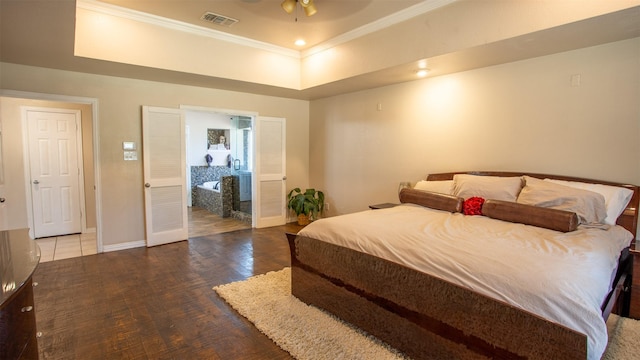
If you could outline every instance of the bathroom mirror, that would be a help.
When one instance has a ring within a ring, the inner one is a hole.
[[[230,150],[230,129],[207,129],[207,150]]]

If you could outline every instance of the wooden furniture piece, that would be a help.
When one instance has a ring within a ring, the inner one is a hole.
[[[468,358],[487,359],[491,358],[512,359],[530,358],[585,359],[587,355],[587,339],[585,335],[510,305],[432,276],[374,256],[302,236],[287,233],[291,252],[292,294],[304,302],[326,310],[379,338],[413,358]],[[634,193],[629,204],[617,222],[635,235],[637,228],[639,199],[637,186],[570,177],[539,174],[504,172],[471,172],[476,175],[505,176],[527,176],[620,186],[631,189]],[[627,278],[631,258],[627,251],[623,251],[612,291],[604,300],[601,308],[604,319],[615,308]],[[429,175],[428,180],[451,180],[455,173]],[[446,294],[446,296],[433,296],[433,294]]]
[[[630,288],[631,295],[629,307],[629,317],[637,319],[640,319],[640,245],[638,242],[634,242],[630,248],[630,252],[633,258],[633,269],[632,273],[631,290]]]
[[[38,359],[38,354],[32,276],[40,260],[40,251],[35,241],[29,238],[28,229],[0,231],[0,280],[1,284],[0,293],[0,359]]]

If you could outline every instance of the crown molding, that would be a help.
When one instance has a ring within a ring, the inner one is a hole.
[[[308,57],[339,45],[386,28],[440,8],[459,1],[460,0],[425,0],[425,1],[367,24],[335,37],[323,43],[301,52],[301,58]]]
[[[76,7],[78,8],[116,17],[132,20],[157,26],[223,41],[262,50],[281,55],[300,59],[301,55],[299,51],[290,49],[259,41],[195,25],[142,12],[105,3],[95,0],[77,0]]]
[[[372,33],[459,1],[460,0],[427,0],[335,37],[323,43],[303,51],[294,50],[255,40],[183,22],[101,2],[97,0],[78,0],[75,7],[117,17],[141,22],[153,25],[215,39],[270,52],[298,59],[304,58]]]

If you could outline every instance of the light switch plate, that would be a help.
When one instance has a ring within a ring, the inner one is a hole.
[[[124,160],[127,161],[133,161],[138,160],[137,155],[137,151],[124,151]]]
[[[135,150],[136,148],[136,143],[134,142],[123,142],[123,150]]]

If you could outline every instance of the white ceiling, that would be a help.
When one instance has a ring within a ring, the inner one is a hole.
[[[424,1],[420,0],[314,0],[318,11],[313,16],[307,17],[300,6],[291,14],[286,13],[280,5],[283,0],[110,0],[99,0],[103,2],[215,30],[291,49],[302,50],[315,46],[343,34],[409,8]],[[213,24],[200,19],[205,12],[211,12],[238,20],[238,22],[229,27]],[[300,38],[306,40],[306,46],[300,47],[294,45],[295,40]]]

